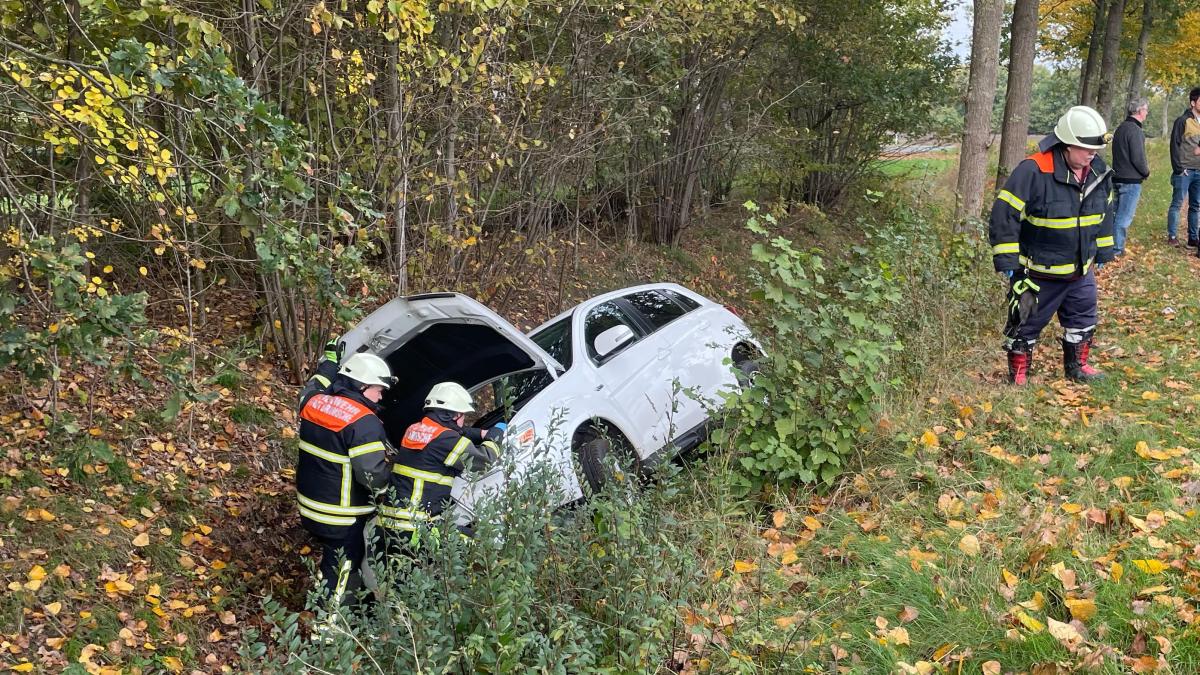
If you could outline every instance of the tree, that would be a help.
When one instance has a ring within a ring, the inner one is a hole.
[[[1091,12],[1091,23],[1085,61],[1082,69],[1080,87],[1079,104],[1094,107],[1097,93],[1096,84],[1096,72],[1100,63],[1101,46],[1105,33],[1107,10],[1109,4],[1108,0],[1092,0],[1095,9]]]
[[[1124,21],[1125,0],[1111,0],[1108,12],[1099,77],[1096,107],[1104,120],[1111,121],[1113,104],[1117,87],[1117,67]]]
[[[1010,32],[1010,50],[1006,98],[996,185],[1002,185],[1009,174],[1025,155],[1025,148],[1028,131],[1034,60],[1037,43],[1037,33],[1039,0],[1015,0]]]
[[[974,0],[974,13],[970,70],[963,138],[961,146],[957,184],[956,219],[965,230],[967,219],[978,217],[982,208],[982,198],[987,171],[987,154],[990,143],[990,119],[995,96],[999,51],[1000,29],[1004,0]]]
[[[1140,97],[1144,85],[1145,73],[1146,52],[1153,29],[1155,9],[1155,0],[1143,0],[1143,6],[1142,21],[1135,58],[1131,71],[1129,85],[1127,93],[1127,100],[1131,101],[1136,98]]]

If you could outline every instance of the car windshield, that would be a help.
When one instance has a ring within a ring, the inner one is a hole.
[[[571,335],[571,317],[567,316],[563,319],[540,330],[529,336],[537,345],[563,366],[564,370],[569,370],[572,364]]]

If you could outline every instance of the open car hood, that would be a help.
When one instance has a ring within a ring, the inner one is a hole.
[[[421,418],[424,399],[434,384],[445,381],[457,382],[469,390],[496,377],[514,372],[542,368],[556,378],[563,368],[523,333],[494,312],[470,297],[454,293],[432,293],[393,299],[368,316],[342,338],[343,358],[358,352],[370,351],[386,360],[398,382],[385,393],[380,414],[390,438],[398,441],[407,427]]]

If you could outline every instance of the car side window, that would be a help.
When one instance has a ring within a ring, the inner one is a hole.
[[[641,336],[635,322],[614,302],[610,301],[597,306],[590,310],[584,322],[584,341],[590,359],[595,363],[599,363],[600,359],[595,349],[595,341],[597,337],[610,328],[621,325],[627,326],[634,334],[634,339],[630,340],[605,357],[608,358],[636,343]]]
[[[671,290],[664,290],[663,292],[684,308],[685,313],[697,309],[700,305],[693,299],[679,292]]]
[[[569,316],[531,335],[531,339],[568,371],[572,363],[571,342],[571,317]]]
[[[625,298],[646,320],[655,331],[686,313],[684,309],[671,298],[666,295],[655,290],[649,290],[630,294]]]

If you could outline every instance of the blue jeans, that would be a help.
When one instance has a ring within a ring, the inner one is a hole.
[[[1141,183],[1115,183],[1117,202],[1114,229],[1114,254],[1124,254],[1128,229],[1133,219],[1142,189]]]
[[[1177,237],[1179,214],[1186,193],[1189,202],[1188,219],[1188,234],[1189,240],[1196,240],[1200,231],[1200,171],[1192,169],[1186,169],[1183,173],[1171,175],[1171,182],[1173,189],[1172,201],[1168,213],[1167,219],[1168,237]]]

